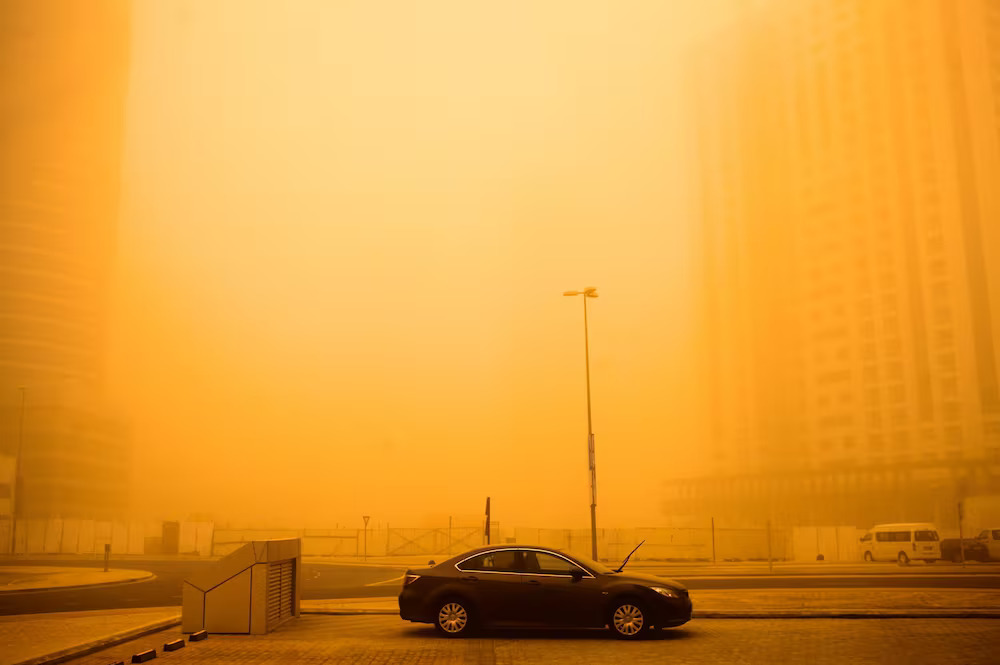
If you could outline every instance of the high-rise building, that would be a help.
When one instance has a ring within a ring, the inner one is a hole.
[[[855,524],[925,518],[949,526],[957,520],[955,501],[1000,490],[1000,0],[801,0],[752,16],[703,50],[692,72],[700,164],[703,299],[701,305],[708,462],[700,477],[669,485],[670,512],[728,515],[737,520]]]
[[[104,517],[121,508],[127,496],[128,448],[122,427],[103,401],[103,382],[108,298],[119,203],[119,187],[129,50],[128,0],[71,3],[27,0],[10,0],[0,3],[0,456],[20,470],[20,479],[0,478],[0,497],[22,517]]]

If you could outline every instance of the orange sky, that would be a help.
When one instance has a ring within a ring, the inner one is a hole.
[[[598,526],[649,526],[670,523],[658,505],[663,483],[696,462],[690,359],[691,154],[685,131],[682,77],[685,48],[712,31],[739,2],[366,2],[179,1],[136,4],[119,261],[120,285],[114,343],[113,389],[132,419],[136,466],[134,509],[149,516],[182,518],[196,512],[253,525],[323,526],[373,520],[413,526],[481,512],[485,496],[493,496],[495,518],[508,525],[582,527],[589,524],[582,305],[561,292],[596,285],[601,297],[591,303],[591,371],[598,468]]]

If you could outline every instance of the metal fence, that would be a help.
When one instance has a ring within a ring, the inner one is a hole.
[[[164,529],[164,522],[142,521],[121,522],[63,518],[39,519],[18,519],[15,524],[9,519],[0,520],[0,554],[11,554],[11,529],[14,531],[13,554],[94,554],[103,553],[105,544],[110,544],[112,554],[148,554],[161,552]],[[178,530],[178,554],[210,556],[213,537],[213,524],[206,522],[180,522]]]
[[[598,530],[598,558],[620,562],[640,541],[645,543],[632,560],[683,561],[812,561],[820,555],[827,561],[860,561],[858,541],[862,531],[852,526],[786,527],[762,526],[758,528],[639,528]],[[206,522],[180,522],[178,553],[222,557],[248,541],[281,538],[301,538],[303,557],[384,557],[423,556],[434,558],[466,551],[487,543],[483,526],[453,525],[428,528],[390,528],[386,526],[364,529],[223,529]],[[114,554],[158,554],[163,522],[116,522],[64,519],[17,520],[15,553],[20,554],[99,554],[107,542]],[[591,533],[589,529],[501,528],[496,522],[490,528],[492,543],[529,544],[552,547],[585,557],[591,557]],[[10,554],[10,520],[0,520],[0,554]]]

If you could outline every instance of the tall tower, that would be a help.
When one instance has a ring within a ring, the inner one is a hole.
[[[704,477],[681,487],[672,499],[690,510],[741,511],[748,517],[846,524],[921,518],[953,523],[954,501],[968,495],[1000,492],[1000,223],[1000,0],[810,0],[788,4],[745,21],[721,42],[707,47],[693,79],[702,170],[703,350],[712,428],[708,436],[711,460]]]
[[[109,282],[117,225],[124,108],[128,66],[129,13],[127,0],[69,3],[28,0],[0,2],[0,257],[0,454],[20,468],[20,482],[0,477],[0,497],[15,502],[18,516],[103,517],[120,508],[126,497],[128,461],[124,433],[103,402],[103,379]]]

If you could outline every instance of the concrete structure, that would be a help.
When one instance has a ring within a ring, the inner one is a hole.
[[[0,454],[20,457],[19,492],[4,478],[0,494],[14,495],[20,517],[108,517],[126,502],[128,458],[125,432],[102,398],[109,282],[117,223],[124,106],[129,58],[129,3],[125,0],[102,0],[86,3],[53,3],[30,0],[8,0],[0,4],[0,62],[4,63],[0,99],[0,286]]]
[[[245,545],[184,582],[183,593],[182,631],[188,633],[205,629],[210,633],[265,634],[287,620],[300,615],[301,544],[298,538],[290,539],[254,541]]]
[[[944,527],[956,524],[958,498],[1000,492],[1000,224],[1000,4],[994,0],[947,2],[936,0],[805,0],[753,16],[705,48],[692,71],[701,173],[703,298],[701,312],[709,463],[700,477],[668,485],[667,511],[760,524],[769,519],[790,524],[868,524],[881,521],[931,520]]]

